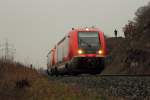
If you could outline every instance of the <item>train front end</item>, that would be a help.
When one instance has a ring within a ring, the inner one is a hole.
[[[76,43],[77,49],[73,50],[75,51],[74,54],[75,55],[71,63],[71,66],[74,72],[75,71],[77,73],[86,73],[97,74],[99,73],[104,69],[105,65],[104,60],[107,55],[106,46],[106,45],[103,32],[100,31],[96,29],[91,29],[85,28],[87,29],[77,30],[76,33],[77,40]]]

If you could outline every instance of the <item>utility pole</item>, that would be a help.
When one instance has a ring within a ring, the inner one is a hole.
[[[5,47],[5,60],[9,59],[8,58],[8,51],[9,53],[8,48],[8,40],[6,40]]]
[[[12,61],[13,62],[14,61],[14,57],[16,50],[17,49],[14,49],[13,45],[8,43],[8,42],[7,38],[4,44],[0,44],[0,55],[1,53],[0,57],[2,60],[7,61]]]

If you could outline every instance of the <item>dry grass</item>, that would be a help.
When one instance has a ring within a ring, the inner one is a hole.
[[[86,91],[81,90],[77,85],[68,85],[66,84],[53,81],[49,81],[49,79],[45,76],[40,75],[37,71],[26,67],[21,64],[17,63],[2,63],[1,61],[0,66],[0,100],[98,100],[102,99],[99,94],[95,92],[90,90]]]

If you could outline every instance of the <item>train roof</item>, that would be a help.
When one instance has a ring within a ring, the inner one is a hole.
[[[56,46],[53,47],[55,48],[53,48],[49,51],[47,55],[48,55],[56,49]]]
[[[88,27],[84,28],[71,28],[73,29],[69,32],[80,31],[98,31],[103,32],[97,28],[92,28],[94,27],[90,28],[92,27],[89,28]]]
[[[90,31],[88,32],[93,31],[98,31],[103,32],[97,28],[93,27],[87,28],[89,27],[84,27],[86,28],[72,28],[72,29],[69,33],[83,31]],[[53,51],[55,50],[57,44],[58,45],[69,35],[67,34],[58,42],[57,43],[54,47],[54,48],[51,49],[48,54],[49,54]]]

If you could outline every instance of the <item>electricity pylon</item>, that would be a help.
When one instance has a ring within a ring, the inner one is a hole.
[[[14,57],[16,52],[16,49],[13,48],[15,47],[11,44],[9,44],[7,38],[4,44],[0,44],[0,58],[5,61],[14,61]]]

